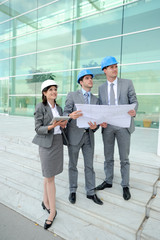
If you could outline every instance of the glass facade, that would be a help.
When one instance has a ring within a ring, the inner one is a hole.
[[[59,85],[58,92],[58,103],[64,108],[66,96],[68,92],[77,90],[79,86],[76,81],[78,72],[84,68],[90,69],[95,75],[92,93],[97,94],[98,86],[106,80],[104,75],[100,68],[101,60],[108,55],[115,56],[119,63],[119,77],[131,79],[133,81],[139,102],[139,108],[135,121],[137,126],[143,127],[159,128],[160,98],[160,49],[159,45],[160,33],[160,0],[95,0],[39,0],[35,1],[5,0],[0,0],[0,113],[13,115],[32,116],[36,105],[41,99],[40,86],[42,81],[49,78],[52,74]]]

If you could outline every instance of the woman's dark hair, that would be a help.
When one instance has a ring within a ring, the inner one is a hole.
[[[53,85],[49,86],[43,89],[42,94],[42,102],[46,107],[47,103],[47,99],[45,95],[44,96],[43,92],[47,92],[48,90],[51,86],[55,86],[57,89],[57,86],[56,85]],[[56,101],[55,99],[55,104],[58,105],[56,102]]]

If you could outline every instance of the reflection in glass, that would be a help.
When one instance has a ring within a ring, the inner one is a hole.
[[[53,4],[51,4],[45,7],[39,9],[38,12],[38,27],[39,29],[42,28],[53,25],[63,22],[64,22],[73,18],[73,5],[72,7],[73,1],[70,1],[70,3],[68,3],[68,0],[60,0],[62,1],[53,2]]]
[[[33,55],[29,55],[15,58],[10,59],[10,75],[12,76],[26,74],[27,76],[28,72],[29,74],[31,70],[36,69],[36,54],[31,54]]]
[[[159,93],[160,85],[160,63],[150,63],[146,64],[139,64],[128,66],[122,66],[121,69],[122,75],[121,73],[122,78],[125,78],[130,79],[133,81],[135,89],[137,93]]]
[[[160,34],[160,29],[157,29],[157,30],[131,35],[123,37],[123,46],[122,50],[123,56],[123,64],[128,63],[144,62],[149,61],[159,60],[160,52],[159,44]]]
[[[66,46],[67,45],[72,44],[72,24],[74,23],[66,23],[66,24],[44,30],[38,32],[38,51],[40,51],[46,49],[54,48],[62,46]]]
[[[131,4],[124,7],[124,25],[123,29],[124,33],[134,32],[137,31],[155,27],[159,26],[160,16],[160,1],[158,0],[152,0],[148,1],[144,1],[146,2],[141,1],[137,1],[137,2]]]
[[[147,95],[149,96],[138,96],[139,107],[138,110],[135,120],[136,126],[145,127],[158,128],[159,126],[159,120],[160,114],[159,116],[160,108],[160,96],[151,96]]]
[[[60,49],[59,50],[55,50],[39,53],[37,55],[37,68],[40,69],[44,69],[42,70],[46,72],[51,71],[64,70],[68,69],[67,70],[71,68],[71,60],[72,48],[70,47],[66,48]]]
[[[18,96],[10,96],[9,99],[9,114],[13,115],[26,116],[33,116],[33,115],[35,108],[35,97],[27,96],[20,97]]]

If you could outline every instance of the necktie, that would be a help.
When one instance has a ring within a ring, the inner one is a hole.
[[[90,95],[86,92],[85,91],[84,96],[85,104],[86,104],[90,103],[88,101],[88,95]]]
[[[115,96],[113,86],[115,84],[111,83],[110,86],[110,105],[115,105]]]

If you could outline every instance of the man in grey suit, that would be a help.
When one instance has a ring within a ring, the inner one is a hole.
[[[123,128],[104,123],[101,124],[102,128],[102,134],[104,146],[104,152],[105,158],[104,165],[104,169],[106,177],[103,183],[96,187],[96,190],[102,190],[106,188],[111,188],[113,179],[114,171],[114,151],[115,139],[117,139],[118,146],[120,158],[121,170],[121,176],[122,178],[121,185],[123,189],[123,198],[128,201],[131,197],[129,189],[129,179],[130,165],[129,160],[130,142],[130,138],[131,134],[135,129],[133,117],[135,117],[138,106],[136,95],[132,81],[127,79],[123,79],[117,78],[118,72],[117,60],[111,56],[107,56],[102,60],[101,64],[101,68],[104,72],[106,76],[107,81],[99,87],[99,99],[101,105],[115,105],[130,104],[135,103],[136,105],[135,109],[128,112],[131,117],[131,124],[129,128]]]
[[[76,191],[78,186],[77,184],[78,174],[77,165],[80,148],[82,152],[84,159],[85,186],[87,198],[91,199],[97,204],[102,205],[103,203],[98,197],[95,193],[95,174],[93,166],[94,144],[94,132],[97,128],[96,123],[89,122],[90,127],[86,129],[82,128],[78,128],[76,122],[76,113],[71,113],[76,110],[75,104],[99,104],[99,99],[91,93],[91,89],[93,85],[93,75],[90,70],[82,70],[78,75],[78,82],[81,86],[81,90],[75,92],[71,92],[67,95],[66,102],[64,110],[64,115],[68,115],[75,119],[68,120],[67,129],[67,134],[69,145],[68,144],[69,162],[69,187],[70,189],[69,200],[73,205],[76,201]]]

